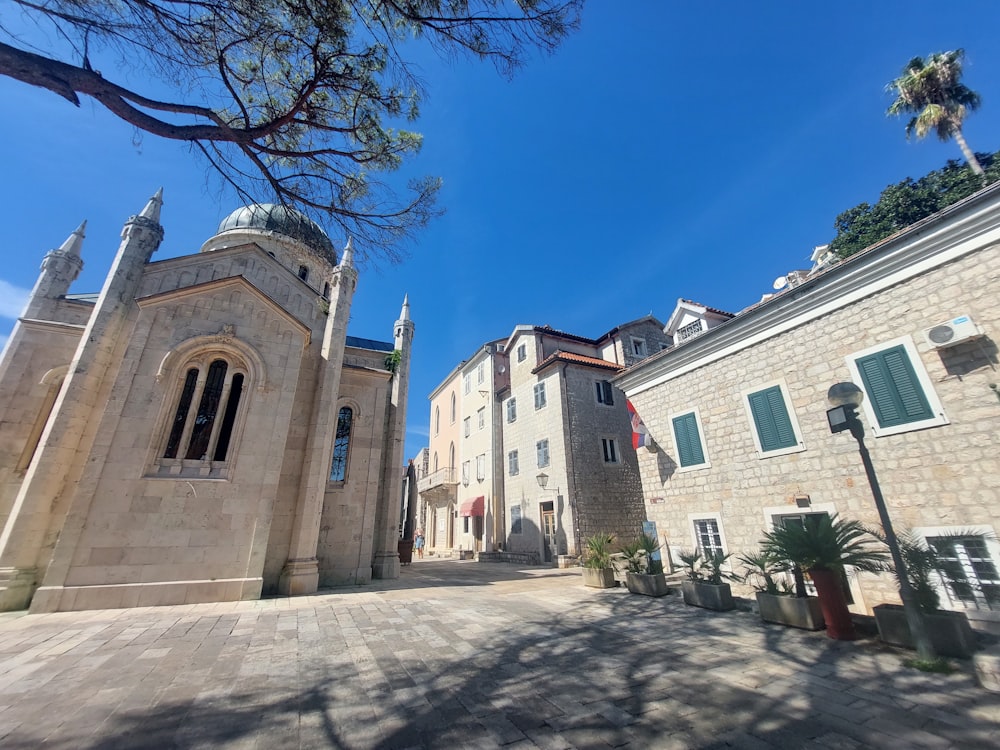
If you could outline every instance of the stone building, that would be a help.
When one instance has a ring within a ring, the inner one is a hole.
[[[97,296],[68,293],[80,270],[84,226],[44,259],[39,278],[0,360],[0,608],[47,611],[247,599],[267,593],[304,594],[328,586],[396,576],[407,386],[413,326],[405,299],[390,342],[348,337],[347,324],[358,278],[349,241],[340,259],[327,235],[307,217],[279,206],[255,205],[232,213],[196,254],[151,261],[162,240],[159,192],[127,223],[103,288]]]
[[[518,325],[508,338],[486,343],[454,369],[430,396],[431,416],[431,471],[420,480],[421,505],[426,511],[428,544],[437,554],[502,551],[540,562],[556,562],[559,557],[576,557],[585,538],[602,530],[630,539],[638,534],[645,519],[631,425],[623,395],[609,380],[625,367],[671,344],[660,322],[650,316],[614,328],[596,340],[543,327]]]
[[[808,513],[834,513],[876,527],[879,520],[855,441],[848,433],[832,434],[826,418],[828,388],[837,382],[854,381],[865,393],[862,409],[870,452],[895,526],[940,546],[979,586],[968,589],[942,578],[939,582],[943,601],[950,608],[965,609],[981,626],[1000,617],[1000,547],[995,536],[1000,527],[1000,401],[996,339],[1000,330],[1000,186],[991,187],[840,263],[823,267],[755,306],[631,367],[613,381],[627,394],[656,443],[655,452],[640,451],[639,461],[646,512],[656,523],[675,561],[678,549],[739,553],[756,548],[763,531]],[[865,613],[879,603],[899,600],[891,575],[849,575],[854,612]]]

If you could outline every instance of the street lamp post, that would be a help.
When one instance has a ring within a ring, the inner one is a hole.
[[[919,657],[925,660],[934,660],[936,656],[923,617],[907,575],[907,571],[869,452],[864,442],[864,428],[857,411],[864,397],[863,391],[854,383],[842,382],[834,385],[829,389],[827,397],[833,408],[827,411],[828,422],[832,433],[848,430],[856,440],[887,543],[897,574],[900,596],[908,625]]]

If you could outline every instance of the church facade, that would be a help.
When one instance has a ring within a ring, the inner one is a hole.
[[[151,258],[163,239],[160,192],[123,227],[121,244],[99,295],[68,294],[82,267],[83,226],[44,259],[38,280],[0,360],[0,609],[39,612],[251,599],[270,594],[304,595],[325,587],[396,577],[407,389],[413,326],[405,299],[390,342],[348,337],[347,324],[358,278],[349,241],[340,256],[323,230],[305,216],[280,206],[252,205],[230,214],[198,253],[158,261]]]

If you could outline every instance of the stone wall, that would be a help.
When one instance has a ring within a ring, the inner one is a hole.
[[[774,512],[797,512],[796,497],[808,499],[809,507],[876,525],[878,518],[854,440],[847,433],[831,434],[826,419],[826,391],[834,383],[853,379],[844,358],[867,348],[909,336],[949,422],[940,426],[876,438],[869,427],[867,441],[896,528],[996,526],[1000,513],[1000,403],[990,384],[998,382],[996,341],[1000,333],[1000,246],[992,244],[852,302],[831,305],[828,314],[776,335],[632,395],[632,401],[658,445],[658,452],[639,455],[647,514],[666,535],[672,548],[693,546],[692,515],[719,516],[728,550],[736,553],[756,547]],[[800,452],[762,458],[756,451],[743,393],[775,381],[783,384],[800,429]],[[679,470],[670,423],[671,415],[698,408],[709,466],[689,471]],[[961,314],[969,314],[987,337],[946,349],[934,350],[924,341],[923,330]],[[863,577],[858,611],[898,598],[891,576]]]

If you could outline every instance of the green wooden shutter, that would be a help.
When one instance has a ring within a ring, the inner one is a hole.
[[[870,400],[879,425],[884,428],[920,421],[933,418],[933,412],[917,378],[916,373],[904,347],[900,345],[895,347],[860,358],[856,362],[866,393]]]
[[[705,463],[700,434],[694,412],[676,417],[672,420],[673,428],[678,449],[680,466],[684,467]]]
[[[797,441],[779,385],[770,388],[748,395],[749,401],[762,452],[766,452],[796,446]]]

